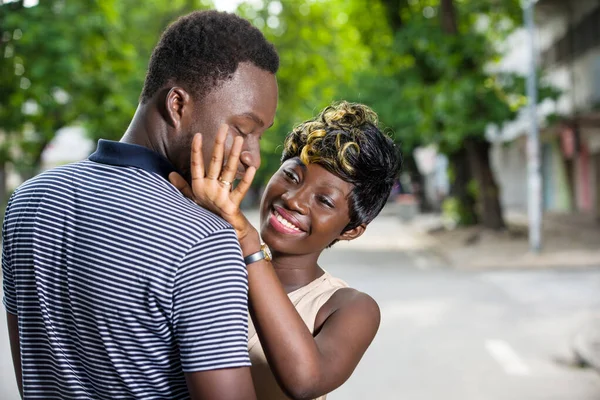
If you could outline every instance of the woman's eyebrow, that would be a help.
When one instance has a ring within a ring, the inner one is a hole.
[[[306,164],[304,164],[300,158],[297,157],[291,160],[296,164],[296,165],[301,167],[304,170],[308,169],[307,168]]]
[[[320,185],[329,188],[341,193],[343,196],[344,194],[343,190],[342,190],[338,187],[334,185],[330,184],[326,182],[324,182]]]

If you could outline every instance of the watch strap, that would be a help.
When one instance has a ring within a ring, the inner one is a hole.
[[[259,250],[259,251],[245,257],[244,256],[244,261],[246,265],[256,262],[260,260],[265,259],[265,255],[263,249]]]

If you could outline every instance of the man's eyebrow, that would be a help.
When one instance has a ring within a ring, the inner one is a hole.
[[[248,112],[243,114],[243,116],[244,116],[251,119],[261,126],[261,127],[265,125],[263,121],[257,115],[252,112]],[[270,128],[273,124],[270,124],[272,125],[268,127]]]

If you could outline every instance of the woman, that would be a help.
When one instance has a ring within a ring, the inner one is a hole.
[[[225,166],[223,166],[223,148],[228,127],[223,127],[217,137],[214,153],[205,177],[201,153],[201,135],[195,137],[192,151],[193,195],[178,177],[170,181],[201,205],[220,215],[235,228],[248,266],[249,300],[252,319],[249,329],[249,349],[252,362],[252,374],[258,399],[322,399],[348,379],[377,332],[380,320],[379,307],[370,296],[351,288],[344,282],[328,274],[317,262],[322,251],[340,240],[352,240],[360,236],[384,206],[399,170],[399,154],[391,139],[377,129],[377,115],[365,105],[342,102],[326,108],[314,119],[302,123],[289,134],[285,141],[281,167],[270,180],[262,197],[260,217],[260,235],[272,253],[272,260],[262,252],[259,234],[239,209],[240,202],[250,186],[255,170],[250,167],[236,189],[230,189],[237,170],[243,140],[239,136],[235,140]]]

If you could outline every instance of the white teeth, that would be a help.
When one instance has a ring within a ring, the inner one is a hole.
[[[298,231],[300,231],[300,229],[284,218],[276,211],[274,211],[274,215],[275,215],[277,220],[283,224],[285,226],[291,229]]]

